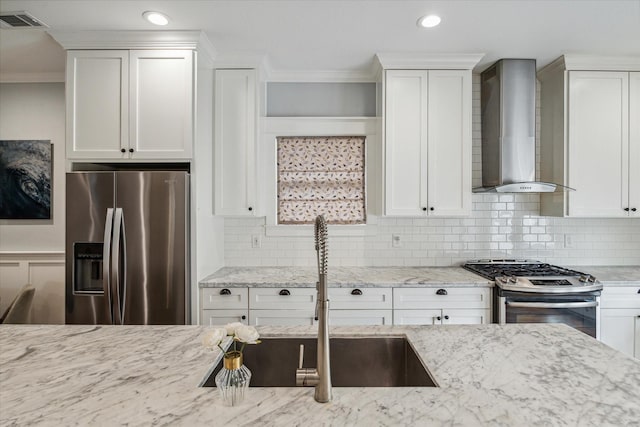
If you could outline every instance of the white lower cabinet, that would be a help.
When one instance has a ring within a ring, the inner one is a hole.
[[[601,301],[601,313],[600,340],[611,347],[633,357],[640,359],[640,283],[637,287],[605,287],[602,292]]]
[[[293,310],[285,308],[279,308],[281,309],[261,310],[250,310],[249,315],[249,324],[256,326],[263,326],[267,325],[272,326],[298,326],[315,325],[315,310]]]
[[[229,323],[239,322],[247,325],[249,321],[248,309],[237,309],[227,310],[222,309],[205,310],[207,309],[201,311],[201,319],[200,324],[203,325],[215,326],[225,325]]]
[[[393,290],[394,301],[393,306],[393,325],[430,325],[453,324],[486,324],[491,322],[491,288],[458,288],[444,287],[442,288],[397,288]]]
[[[491,288],[412,288],[343,287],[329,289],[330,310],[329,323],[333,326],[400,325],[473,324],[485,324],[491,321]],[[278,326],[317,325],[316,314],[317,289],[313,288],[266,288],[253,287],[249,288],[201,288],[201,310],[200,323],[204,325],[218,325],[234,322],[238,322],[258,326],[269,325]]]

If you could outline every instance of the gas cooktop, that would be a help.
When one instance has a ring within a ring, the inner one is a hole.
[[[462,267],[490,280],[494,280],[497,286],[502,290],[543,293],[571,293],[597,291],[602,290],[602,285],[595,277],[578,271],[531,260],[506,259],[494,260],[481,260],[467,261]]]

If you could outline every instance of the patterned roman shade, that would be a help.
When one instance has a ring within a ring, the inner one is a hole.
[[[364,224],[366,220],[364,163],[365,157],[365,136],[328,136],[326,137],[277,137],[278,173],[278,224],[312,224],[317,215],[323,214],[329,224]]]

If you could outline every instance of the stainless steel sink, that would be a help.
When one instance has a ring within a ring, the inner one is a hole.
[[[331,380],[334,387],[437,387],[436,383],[427,369],[422,363],[408,340],[403,337],[364,337],[360,338],[330,338]],[[316,366],[317,338],[263,338],[261,344],[246,346],[244,352],[244,363],[252,372],[250,387],[295,387],[300,344],[304,344],[304,367]],[[214,379],[221,367],[221,362],[204,382],[203,387],[215,387]]]

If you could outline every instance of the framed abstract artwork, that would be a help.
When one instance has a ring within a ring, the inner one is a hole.
[[[52,145],[50,140],[0,140],[0,219],[51,219],[52,159]]]

